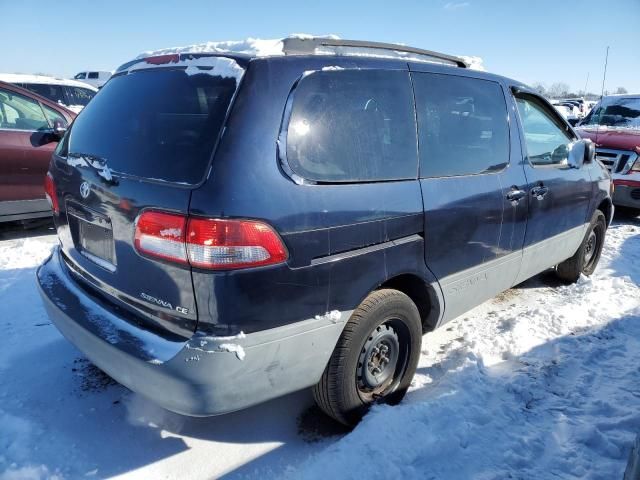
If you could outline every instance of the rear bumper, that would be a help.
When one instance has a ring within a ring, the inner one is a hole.
[[[640,181],[635,185],[632,184],[628,185],[622,184],[615,182],[615,188],[613,198],[614,205],[622,206],[640,209]]]
[[[118,315],[104,303],[81,288],[67,268],[57,248],[51,257],[38,269],[37,276],[43,302],[51,319],[64,336],[80,350],[96,365],[120,383],[171,411],[192,416],[208,416],[234,411],[313,385],[318,381],[351,312],[321,316],[281,327],[232,338],[205,336],[197,333],[188,341],[164,337],[140,328]]]

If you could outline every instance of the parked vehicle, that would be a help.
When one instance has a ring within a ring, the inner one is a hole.
[[[59,330],[97,365],[115,379],[170,410],[189,415],[215,415],[236,410],[310,386],[318,403],[329,416],[353,426],[374,402],[398,403],[407,391],[419,360],[423,333],[440,326],[504,290],[550,267],[567,283],[594,272],[611,216],[610,175],[594,158],[593,144],[578,137],[548,102],[521,83],[468,68],[458,57],[397,45],[314,38],[285,38],[283,55],[255,57],[244,54],[177,53],[138,59],[122,65],[75,122],[51,161],[51,196],[60,245],[36,273],[46,308]]]
[[[571,104],[560,103],[556,101],[553,101],[552,104],[555,108],[562,116],[566,121],[572,125],[576,125],[579,120],[578,113],[579,113],[578,109],[575,105]]]
[[[569,99],[561,100],[560,103],[569,103],[573,105],[579,109],[581,115],[584,111],[585,101],[581,98],[571,98],[573,99]]]
[[[38,75],[10,74],[0,74],[0,81],[13,84],[27,89],[63,106],[77,114],[80,112],[93,97],[98,90],[94,87],[81,82],[71,80]]]
[[[640,95],[611,95],[603,98],[579,124],[577,130],[578,134],[584,138],[591,139],[596,144],[596,157],[611,173],[615,187],[613,198],[613,204],[633,209],[640,215]]]
[[[108,71],[85,71],[79,73],[74,76],[74,79],[83,81],[99,89],[108,81],[112,74],[112,72]]]
[[[51,217],[51,209],[45,198],[44,184],[51,157],[61,135],[74,118],[75,114],[61,106],[27,90],[0,81],[0,222],[46,217]]]

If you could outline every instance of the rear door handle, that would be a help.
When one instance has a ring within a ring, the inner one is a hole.
[[[515,187],[511,187],[511,190],[507,193],[506,198],[506,199],[510,201],[514,204],[517,204],[520,200],[526,196],[526,192],[523,190],[521,190],[514,186]]]
[[[544,196],[548,193],[549,189],[546,187],[542,185],[541,185],[531,189],[531,194],[538,200],[543,200]]]

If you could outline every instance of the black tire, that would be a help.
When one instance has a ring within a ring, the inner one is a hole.
[[[568,283],[574,283],[579,279],[580,275],[590,276],[594,271],[599,261],[604,243],[606,229],[607,225],[605,216],[600,210],[596,210],[593,215],[588,229],[582,243],[576,252],[572,257],[557,265],[556,270],[556,275],[562,280]]]
[[[328,415],[344,425],[355,426],[374,403],[398,404],[406,393],[416,370],[421,351],[422,327],[418,309],[408,296],[397,290],[383,289],[371,293],[354,312],[345,327],[319,382],[313,389],[314,398],[319,407]]]

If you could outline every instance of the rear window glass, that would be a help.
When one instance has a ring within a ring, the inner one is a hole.
[[[66,99],[64,95],[64,91],[63,87],[59,85],[43,84],[32,84],[28,83],[23,85],[25,88],[38,94],[52,101],[66,105],[67,103]]]
[[[478,174],[500,170],[509,163],[509,134],[506,104],[501,87],[495,82],[478,79],[437,74],[415,73],[414,78],[419,136],[421,177],[440,177]]]
[[[293,94],[293,104],[287,132],[287,161],[294,173],[308,180],[320,182],[342,182],[375,181],[409,179],[417,177],[417,145],[410,80],[407,72],[366,70],[334,71],[315,72],[302,79]]]
[[[204,177],[212,151],[231,99],[236,88],[236,79],[203,72],[194,74],[189,69],[154,68],[113,77],[88,104],[77,118],[72,128],[69,143],[69,154],[95,156],[105,160],[111,170],[144,178],[191,184],[198,183]]]
[[[86,106],[91,99],[95,96],[95,92],[85,88],[77,87],[73,87],[69,86],[71,87],[66,87],[69,100],[69,105],[79,105]]]

